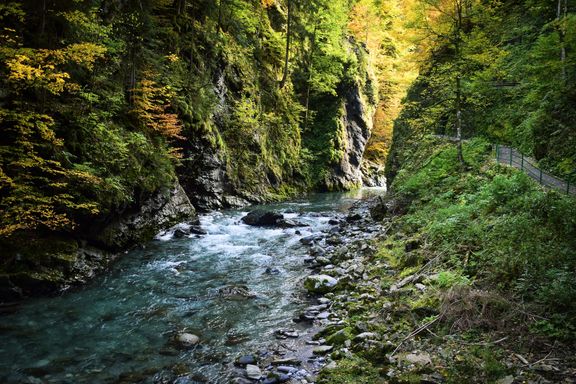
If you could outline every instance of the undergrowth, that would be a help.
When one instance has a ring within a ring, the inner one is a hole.
[[[393,186],[397,198],[411,201],[408,213],[395,222],[396,230],[427,245],[412,251],[419,256],[407,257],[403,255],[402,260],[419,260],[422,265],[438,255],[436,263],[448,272],[439,273],[438,284],[450,286],[450,281],[456,279],[471,280],[475,286],[502,292],[519,302],[530,306],[533,311],[545,316],[544,326],[535,327],[553,336],[572,337],[576,310],[576,277],[573,272],[576,267],[576,208],[574,198],[554,191],[545,190],[523,173],[491,161],[491,146],[478,138],[464,145],[465,169],[457,161],[456,147],[440,144],[433,155],[417,164],[411,164],[400,172]],[[564,334],[556,328],[563,323]],[[413,263],[402,267],[414,267]]]
[[[428,138],[415,151],[412,161],[404,165],[380,208],[390,226],[383,238],[379,239],[369,270],[371,278],[377,278],[381,294],[373,299],[343,304],[348,314],[345,318],[347,333],[335,335],[351,340],[352,355],[337,351],[331,356],[338,361],[337,367],[322,374],[320,383],[360,382],[419,383],[423,382],[474,383],[492,383],[511,376],[519,380],[540,380],[533,367],[528,368],[514,356],[523,355],[532,361],[544,361],[553,353],[555,362],[566,361],[565,354],[576,335],[576,277],[573,273],[576,267],[576,205],[573,197],[546,190],[517,170],[496,164],[492,159],[491,146],[480,138],[464,143],[464,166],[458,162],[455,145]],[[379,342],[364,345],[353,336],[367,330],[377,333]],[[411,354],[429,361],[424,364],[410,364],[406,358]],[[560,376],[547,376],[552,381],[571,375],[559,367]],[[349,295],[358,296],[359,292],[352,290]],[[328,333],[326,340],[337,337]]]

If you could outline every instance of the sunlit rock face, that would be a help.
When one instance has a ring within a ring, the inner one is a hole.
[[[365,97],[362,93],[360,84],[356,84],[348,89],[342,102],[342,113],[340,121],[342,138],[344,138],[341,150],[343,153],[338,163],[331,170],[331,172],[326,181],[326,189],[331,190],[345,190],[360,187],[363,183],[363,175],[361,167],[364,151],[370,136],[373,124],[372,118],[373,108],[365,99]]]

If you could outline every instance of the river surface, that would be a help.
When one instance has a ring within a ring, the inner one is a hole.
[[[286,325],[306,304],[300,282],[308,274],[304,260],[307,250],[299,241],[300,237],[329,229],[329,218],[343,215],[354,202],[369,195],[383,193],[382,189],[364,189],[354,193],[314,195],[301,200],[262,207],[283,212],[286,218],[294,218],[311,226],[298,229],[284,229],[249,227],[239,220],[249,209],[206,213],[199,218],[208,235],[174,238],[170,232],[160,235],[146,246],[123,255],[110,270],[81,288],[56,297],[30,300],[21,305],[16,312],[0,316],[0,383],[106,383],[133,382],[168,369],[191,373],[198,381],[211,383],[228,382],[230,376],[229,363],[239,355],[265,348],[273,339],[274,331]],[[192,349],[179,349],[172,340],[179,331],[199,335],[201,343]],[[249,299],[222,296],[218,291],[229,286],[245,286],[257,297]]]

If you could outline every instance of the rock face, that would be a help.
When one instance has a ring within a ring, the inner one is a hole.
[[[142,202],[138,209],[122,215],[107,225],[101,230],[95,229],[98,233],[94,235],[94,240],[105,248],[116,251],[152,238],[159,231],[170,227],[180,222],[189,220],[195,216],[195,210],[183,189],[177,181],[172,189],[158,192]]]
[[[179,177],[183,187],[190,198],[193,205],[200,211],[206,211],[228,207],[241,207],[249,204],[249,202],[235,195],[233,188],[226,175],[226,164],[217,151],[209,144],[201,140],[190,145],[193,146],[185,151],[185,161],[183,166],[179,170]]]
[[[16,300],[25,297],[52,293],[62,288],[83,283],[94,276],[116,258],[119,252],[142,242],[151,240],[156,233],[179,222],[194,219],[195,210],[180,185],[176,182],[171,189],[160,191],[141,202],[139,207],[125,212],[106,224],[100,223],[94,224],[83,238],[67,235],[43,237],[31,236],[25,242],[4,250],[12,262],[4,264],[0,277],[0,301]]]
[[[216,209],[242,207],[254,203],[260,203],[264,201],[262,196],[271,183],[263,176],[257,183],[261,193],[254,191],[248,192],[246,189],[248,181],[244,179],[234,181],[232,175],[236,174],[233,169],[237,164],[225,146],[218,144],[222,139],[219,132],[230,130],[229,124],[233,114],[235,102],[233,89],[239,86],[234,84],[241,81],[230,74],[235,72],[223,61],[221,67],[213,75],[213,90],[217,102],[212,111],[212,115],[205,124],[209,129],[202,135],[192,135],[184,146],[182,166],[177,169],[179,179],[194,206],[200,211],[204,212]]]
[[[367,187],[386,187],[386,183],[385,170],[383,165],[375,163],[365,159],[363,159],[361,166],[362,173],[362,177],[363,185]]]
[[[372,118],[372,108],[362,94],[361,85],[357,83],[345,92],[342,109],[341,125],[343,129],[343,135],[345,139],[342,148],[344,153],[338,164],[333,167],[331,174],[326,182],[328,190],[338,190],[354,188],[362,186],[363,178],[361,167],[362,160],[365,148],[371,133],[373,123]]]

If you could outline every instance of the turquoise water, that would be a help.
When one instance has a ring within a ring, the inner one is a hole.
[[[329,228],[328,219],[343,214],[354,201],[371,193],[382,193],[378,189],[374,191],[363,190],[357,193],[316,195],[304,200],[264,207],[284,212],[286,217],[295,218],[311,226],[300,230],[302,235],[295,234],[296,229],[280,229],[249,227],[239,220],[248,211],[234,210],[206,214],[199,218],[208,235],[176,239],[166,232],[143,248],[124,254],[112,269],[80,289],[64,293],[60,296],[27,301],[15,313],[0,316],[0,383],[100,383],[129,382],[146,377],[168,368],[192,372],[197,380],[210,383],[227,382],[230,372],[227,368],[236,356],[264,348],[272,341],[274,330],[286,326],[299,310],[305,306],[300,282],[307,272],[303,259],[307,251],[298,240],[303,236]],[[192,350],[177,349],[171,340],[178,331],[197,334],[202,342]],[[219,296],[219,288],[242,285],[255,294],[255,298],[241,300]],[[266,268],[275,268],[271,274]]]

